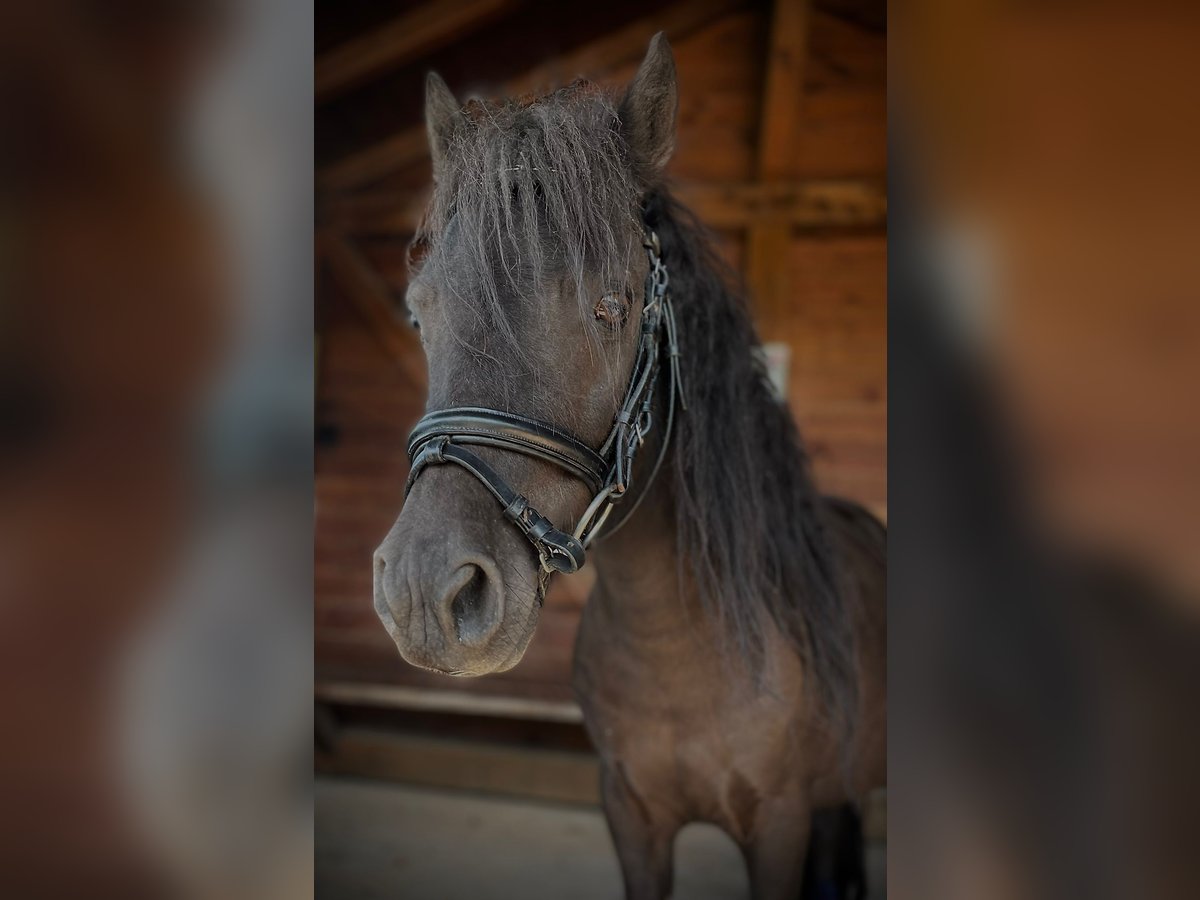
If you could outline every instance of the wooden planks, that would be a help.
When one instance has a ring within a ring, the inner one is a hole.
[[[766,71],[764,82],[758,149],[758,174],[764,180],[794,175],[804,95],[805,62],[808,42],[809,0],[776,0],[772,15]]]
[[[882,179],[871,178],[849,179],[810,179],[739,183],[698,183],[678,185],[675,194],[712,228],[741,228],[764,225],[815,230],[846,227],[881,228],[885,226],[887,205],[886,185]]]
[[[879,511],[887,506],[887,256],[886,237],[879,235],[843,235],[818,238],[794,237],[783,263],[796,298],[775,322],[778,333],[793,348],[789,378],[789,402],[809,448],[818,484],[826,491],[851,497]]]
[[[787,340],[782,324],[789,307],[794,301],[790,280],[785,264],[791,243],[790,230],[786,223],[756,224],[749,230],[746,245],[746,271],[759,335],[766,341]]]
[[[769,47],[763,89],[756,171],[760,181],[772,181],[794,174],[798,131],[804,94],[804,60],[808,39],[809,0],[774,0],[768,43]],[[765,340],[779,340],[781,335],[779,321],[794,300],[787,269],[783,264],[790,241],[789,222],[765,221],[753,224],[747,235],[747,280],[753,297],[760,332]]]
[[[331,750],[316,753],[315,768],[320,773],[380,778],[421,785],[508,794],[550,801],[596,805],[599,801],[599,771],[596,756],[587,753],[509,746],[503,744],[478,741],[470,742],[399,734],[364,728],[350,728],[339,733]]]
[[[317,173],[317,185],[320,192],[326,192],[350,189],[379,179],[395,171],[422,161],[428,157],[427,135],[424,125],[412,127],[329,166]]]
[[[316,699],[330,703],[367,706],[395,709],[425,711],[575,724],[583,722],[582,712],[577,703],[516,696],[491,696],[468,690],[448,690],[346,681],[317,682],[315,689]]]
[[[360,37],[352,39],[319,57],[315,67],[315,90],[318,103],[370,80],[382,73],[424,56],[483,26],[519,5],[520,0],[428,0],[419,6]]]

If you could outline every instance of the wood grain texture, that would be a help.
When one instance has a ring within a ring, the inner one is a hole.
[[[776,0],[772,13],[762,99],[757,159],[757,169],[760,179],[772,179],[795,174],[799,136],[805,96],[805,78],[810,12],[810,0]]]
[[[315,89],[317,101],[321,102],[400,65],[425,55],[486,24],[519,5],[520,0],[428,0],[412,10],[373,30],[326,52],[317,59],[315,69]]]
[[[756,157],[756,173],[759,181],[765,183],[792,175],[796,169],[796,154],[804,91],[805,58],[808,38],[809,0],[774,0],[768,37],[768,51],[763,82],[759,133]],[[779,321],[792,299],[790,272],[783,263],[790,241],[790,223],[764,218],[751,224],[747,237],[747,282],[750,288],[761,333],[766,340],[781,340]]]
[[[741,5],[742,0],[687,0],[642,18],[611,33],[604,35],[574,51],[533,66],[524,73],[497,86],[494,96],[521,96],[530,92],[568,83],[578,76],[602,78],[623,64],[636,63],[644,55],[648,39],[657,31],[665,31],[671,40],[678,39],[716,17]],[[369,183],[397,170],[423,162],[429,156],[424,123],[417,123],[379,143],[354,153],[319,172],[317,178],[318,188],[323,191],[344,190]]]
[[[414,711],[448,713],[572,724],[580,724],[584,721],[582,711],[577,703],[547,701],[529,698],[482,695],[472,691],[413,688],[395,685],[352,682],[323,681],[315,684],[315,698],[326,703]]]
[[[412,329],[403,324],[400,301],[392,294],[385,282],[356,247],[344,237],[328,231],[320,236],[321,248],[320,254],[341,286],[345,296],[356,306],[370,327],[370,332],[402,367],[415,385],[423,388],[426,382],[426,374],[418,338]]]
[[[340,733],[332,751],[316,753],[315,766],[317,772],[380,778],[430,786],[509,794],[549,801],[595,805],[599,803],[599,772],[597,759],[591,754],[403,735],[356,727]]]

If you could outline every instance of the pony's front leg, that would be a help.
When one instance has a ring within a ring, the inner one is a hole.
[[[673,869],[672,846],[678,824],[667,821],[660,815],[656,817],[644,799],[636,794],[619,769],[604,767],[601,774],[601,783],[603,807],[619,860],[624,881],[626,900],[663,900],[671,894]]]
[[[775,797],[761,804],[756,815],[753,836],[743,847],[749,870],[752,900],[797,900],[801,896],[807,848],[811,827],[811,810],[806,799],[789,792]]]

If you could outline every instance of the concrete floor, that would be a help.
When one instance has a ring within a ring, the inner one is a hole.
[[[320,777],[316,781],[316,897],[320,900],[516,900],[613,900],[623,895],[620,873],[603,817],[599,810],[397,785],[383,782]],[[748,897],[748,884],[740,851],[725,834],[712,826],[693,824],[680,833],[676,846],[675,896],[689,900],[740,900]]]

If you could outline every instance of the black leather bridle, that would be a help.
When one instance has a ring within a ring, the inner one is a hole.
[[[548,577],[554,572],[573,573],[585,563],[585,550],[604,525],[613,509],[629,495],[634,459],[653,426],[653,397],[664,355],[669,378],[667,420],[658,458],[638,499],[610,534],[626,522],[634,511],[663,463],[671,437],[676,401],[686,410],[679,369],[679,349],[675,322],[668,289],[669,280],[657,234],[650,230],[643,241],[650,264],[645,283],[639,342],[630,381],[606,440],[598,451],[552,424],[484,407],[456,407],[430,412],[417,423],[408,440],[411,469],[406,486],[406,497],[421,472],[429,465],[453,463],[469,471],[500,503],[504,515],[530,541],[539,557],[539,602],[543,600]],[[550,462],[587,484],[594,497],[572,533],[562,531],[538,511],[484,460],[468,447],[491,446]]]

